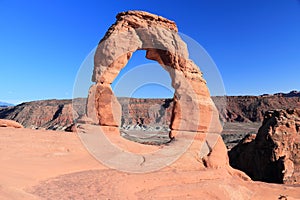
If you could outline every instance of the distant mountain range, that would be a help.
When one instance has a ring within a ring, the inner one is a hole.
[[[0,107],[7,107],[14,106],[14,105],[9,103],[3,102],[0,101]]]
[[[295,91],[292,91],[288,93],[277,93],[273,95],[268,94],[260,95],[263,96],[272,96],[287,97],[300,97],[300,91],[293,90]]]

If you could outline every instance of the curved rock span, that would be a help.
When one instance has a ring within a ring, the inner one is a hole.
[[[255,134],[246,136],[242,141],[229,152],[230,161],[230,165],[245,172],[254,180],[279,183],[294,184],[300,184],[300,109],[288,109],[286,110],[276,110],[270,111],[265,114],[263,123],[256,136]]]
[[[134,52],[138,50],[146,50],[146,58],[157,61],[170,75],[172,82],[172,86],[175,90],[174,97],[174,106],[171,119],[170,129],[176,131],[190,131],[206,133],[220,133],[222,129],[219,120],[218,112],[211,98],[205,81],[199,68],[189,57],[187,46],[178,34],[177,26],[174,22],[162,17],[145,12],[138,11],[123,12],[118,14],[116,23],[111,26],[99,44],[96,51],[94,59],[94,68],[92,80],[95,84],[90,87],[87,105],[87,116],[100,125],[119,127],[121,123],[121,107],[111,88],[111,84],[131,57]],[[175,136],[171,133],[170,138]]]

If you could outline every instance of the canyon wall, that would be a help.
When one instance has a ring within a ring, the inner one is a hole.
[[[38,129],[65,130],[73,124],[73,117],[76,119],[82,116],[85,112],[85,107],[86,99],[81,98],[79,99],[75,99],[73,109],[72,106],[72,100],[48,100],[28,102],[12,107],[0,108],[0,118],[5,119],[10,119],[21,123],[24,127]],[[283,95],[265,95],[261,96],[226,96],[226,104],[224,107],[224,97],[212,97],[213,100],[220,113],[220,118],[226,122],[262,122],[264,114],[269,110],[295,108],[300,108],[300,97],[298,96],[287,97]],[[122,128],[131,128],[135,126],[151,126],[155,128],[157,126],[168,127],[171,119],[171,113],[174,103],[172,99],[140,99],[118,98],[119,101],[122,107]]]

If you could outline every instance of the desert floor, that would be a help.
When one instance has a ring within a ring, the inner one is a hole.
[[[185,160],[180,159],[174,164],[157,171],[149,173],[127,173],[108,168],[102,164],[89,154],[76,133],[72,133],[26,129],[0,128],[0,199],[110,199],[240,199],[278,199],[285,195],[289,199],[300,199],[300,188],[293,186],[270,184],[245,180],[236,174],[229,167],[214,169],[204,169],[198,170],[192,167],[193,162],[189,163]]]

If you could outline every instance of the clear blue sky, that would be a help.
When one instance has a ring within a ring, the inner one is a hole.
[[[284,92],[300,88],[300,0],[191,0],[187,1],[177,0],[136,0],[124,1],[120,0],[98,1],[37,0],[16,1],[12,0],[0,0],[0,64],[1,68],[0,89],[0,101],[6,101],[14,103],[31,100],[55,98],[72,98],[74,80],[81,64],[90,51],[95,47],[111,24],[115,22],[115,15],[119,12],[129,10],[143,10],[158,14],[176,21],[180,31],[195,40],[203,46],[217,65],[223,79],[227,95],[261,94],[265,93]]]

